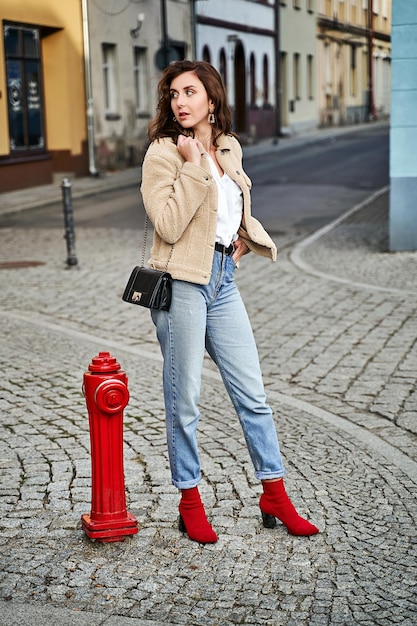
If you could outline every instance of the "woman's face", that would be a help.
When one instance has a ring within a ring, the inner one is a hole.
[[[183,128],[203,131],[211,128],[208,119],[209,111],[213,104],[209,98],[206,89],[195,73],[191,72],[185,72],[173,79],[170,86],[171,102],[171,107],[175,117]]]

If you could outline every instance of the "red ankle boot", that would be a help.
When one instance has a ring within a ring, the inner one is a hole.
[[[179,505],[179,511],[180,515],[179,522],[179,531],[187,533],[190,539],[201,543],[213,543],[217,542],[218,538],[207,519],[204,507],[200,497],[198,487],[182,490],[182,496]]]
[[[261,511],[264,528],[274,528],[276,524],[276,517],[286,526],[289,533],[294,535],[303,536],[310,536],[318,533],[319,529],[299,515],[289,498],[286,492],[283,479],[275,481],[262,481],[263,488],[264,492],[261,496],[259,504]]]

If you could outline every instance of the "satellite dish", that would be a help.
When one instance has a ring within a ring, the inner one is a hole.
[[[156,52],[155,58],[155,62],[159,70],[165,69],[171,62],[181,60],[181,55],[177,49],[170,46],[162,47]]]

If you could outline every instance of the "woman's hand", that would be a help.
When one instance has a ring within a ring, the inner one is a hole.
[[[232,258],[236,266],[238,263],[240,258],[245,254],[249,252],[249,249],[245,242],[240,238],[238,238],[234,243],[234,247],[235,249]]]
[[[179,152],[183,158],[187,161],[195,164],[199,166],[201,165],[201,148],[199,142],[194,138],[183,135],[178,135],[177,146]]]

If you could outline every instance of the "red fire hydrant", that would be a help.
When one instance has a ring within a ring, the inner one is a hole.
[[[92,476],[92,501],[90,514],[84,514],[81,518],[83,528],[88,537],[103,542],[121,541],[128,535],[136,534],[138,530],[137,519],[126,510],[123,455],[123,410],[129,401],[129,392],[127,386],[127,377],[114,357],[108,352],[100,352],[92,361],[84,375],[83,391],[89,416]]]

